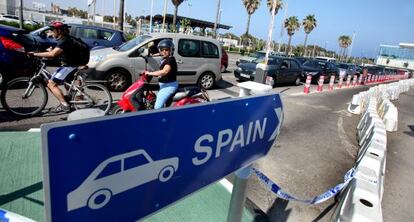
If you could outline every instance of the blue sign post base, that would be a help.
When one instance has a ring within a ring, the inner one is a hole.
[[[210,184],[241,168],[245,167],[267,154],[278,134],[283,111],[279,94],[270,94],[266,95],[234,99],[178,108],[171,108],[162,110],[138,112],[114,117],[102,117],[88,120],[42,125],[42,146],[44,173],[46,221],[135,221],[141,219]]]

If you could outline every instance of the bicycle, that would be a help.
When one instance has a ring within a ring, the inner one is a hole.
[[[23,77],[14,79],[6,83],[1,91],[0,99],[4,109],[15,116],[34,116],[42,112],[47,104],[48,100],[47,83],[51,76],[50,72],[46,70],[46,63],[40,59],[35,57],[33,60],[37,68],[34,75],[31,77]],[[66,93],[65,98],[68,98],[71,109],[97,108],[102,109],[106,114],[110,110],[112,103],[112,96],[106,87],[100,84],[86,81],[86,74],[82,72],[82,68],[78,68],[75,73],[73,80],[69,83],[65,81],[64,85],[66,89]]]

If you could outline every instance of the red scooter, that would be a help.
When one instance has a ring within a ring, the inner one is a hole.
[[[136,111],[154,109],[156,98],[156,94],[149,88],[149,83],[153,77],[145,74],[146,68],[140,75],[140,78],[129,87],[123,94],[121,98],[114,107],[111,112],[113,114],[117,114]],[[173,107],[183,106],[188,104],[192,104],[208,102],[210,100],[208,95],[206,91],[195,86],[179,88],[175,94],[166,102],[166,107],[172,106]],[[147,58],[143,57],[146,61],[147,64]]]

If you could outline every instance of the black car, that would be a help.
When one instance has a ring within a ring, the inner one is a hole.
[[[292,58],[272,56],[270,56],[268,61],[269,69],[267,75],[273,78],[273,83],[294,83],[295,85],[299,85],[301,80],[303,77],[303,70],[298,61]],[[256,71],[256,65],[264,61],[264,58],[259,58],[250,63],[239,64],[238,68],[234,72],[235,77],[240,80],[254,80],[255,75]]]
[[[335,76],[335,78],[339,78],[339,71],[335,64],[331,62],[316,60],[309,60],[302,64],[302,65],[304,73],[304,76],[311,75],[312,77],[312,82],[318,82],[320,76],[324,76],[324,83],[329,82],[331,76]]]
[[[352,79],[356,74],[358,76],[360,74],[357,70],[357,66],[353,64],[345,63],[337,63],[336,65],[340,72],[341,70],[346,74],[343,77],[344,80],[345,78],[346,80],[347,76],[351,76]]]

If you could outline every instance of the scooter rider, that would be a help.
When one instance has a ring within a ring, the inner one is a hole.
[[[173,55],[174,51],[174,45],[171,39],[164,39],[159,42],[157,47],[162,57],[161,63],[160,70],[152,72],[146,72],[147,75],[159,77],[158,81],[159,83],[160,89],[157,95],[155,104],[154,109],[158,109],[162,108],[170,97],[178,90],[177,73],[177,64],[175,59]]]
[[[51,22],[49,26],[52,32],[53,37],[57,40],[57,45],[53,49],[49,48],[47,52],[41,52],[35,53],[30,51],[29,54],[38,57],[51,58],[60,57],[62,62],[61,68],[60,66],[55,73],[54,72],[48,82],[47,86],[53,94],[59,101],[60,105],[55,108],[52,112],[65,112],[70,111],[69,105],[65,99],[64,95],[58,85],[63,83],[63,81],[70,81],[76,71],[77,67],[74,63],[77,55],[72,48],[72,44],[71,37],[69,34],[69,30],[70,26],[59,21]]]

